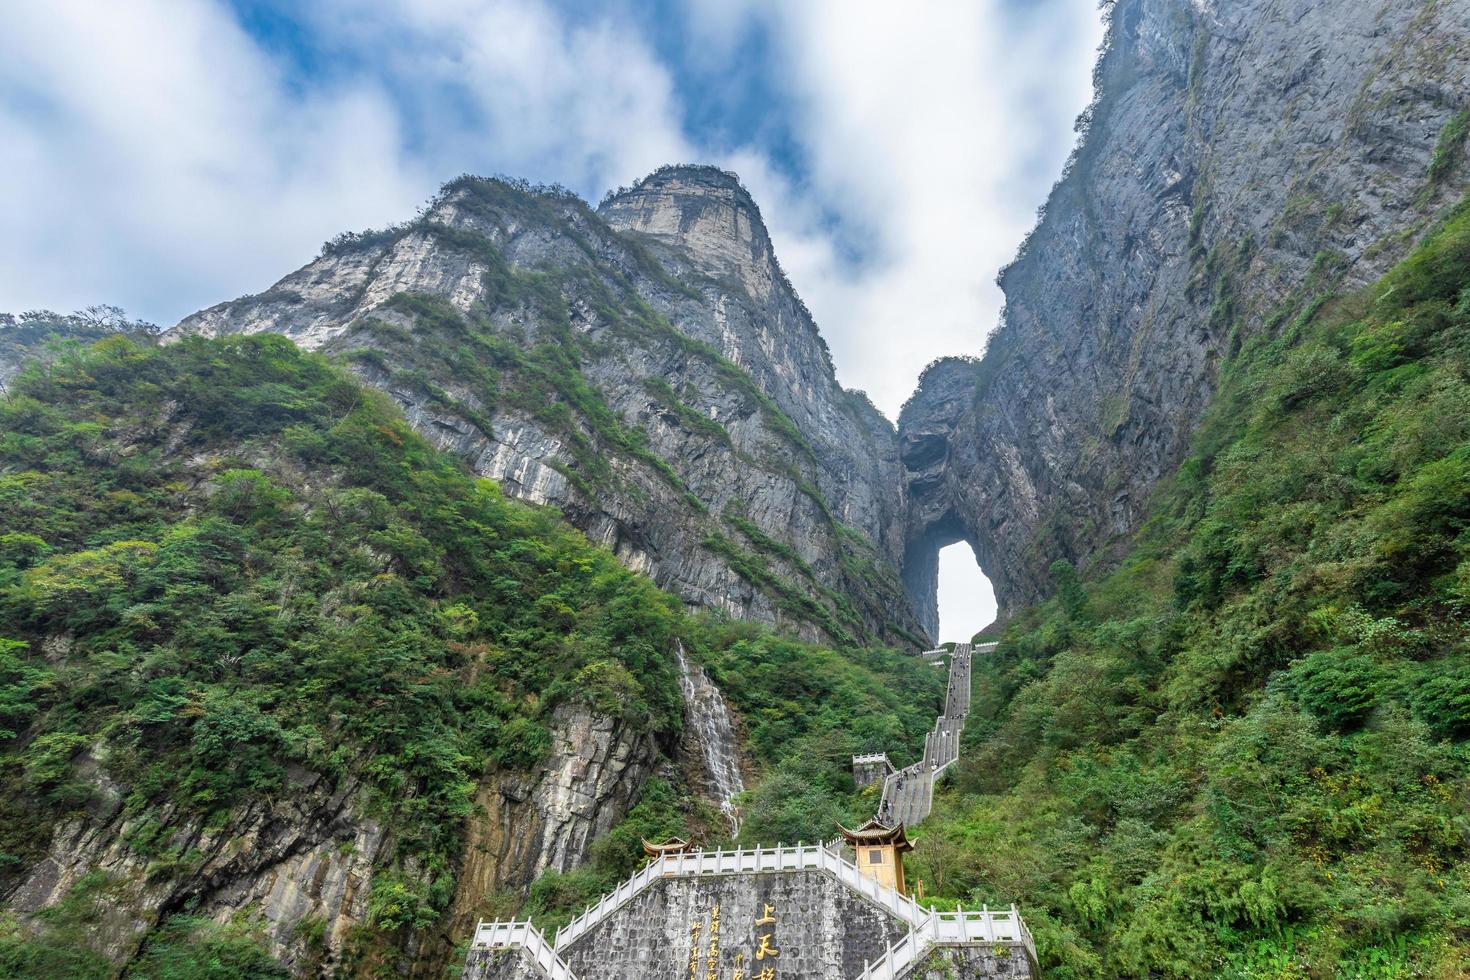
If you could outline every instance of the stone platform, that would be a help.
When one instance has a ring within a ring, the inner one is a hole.
[[[900,980],[904,978],[1034,978],[1035,945],[1015,909],[945,913],[932,911],[865,875],[830,845],[679,854],[659,857],[547,941],[530,922],[481,923],[467,960],[464,980],[665,980],[687,976],[693,980]]]

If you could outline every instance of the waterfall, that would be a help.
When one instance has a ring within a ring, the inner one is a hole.
[[[709,785],[729,822],[732,836],[738,834],[739,818],[734,803],[734,797],[744,790],[737,743],[730,714],[723,696],[702,668],[688,661],[682,643],[677,643],[676,653],[680,671],[680,684],[685,703],[685,730],[697,740],[709,779]]]

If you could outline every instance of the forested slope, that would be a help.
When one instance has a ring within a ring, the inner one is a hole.
[[[0,975],[30,977],[175,977],[254,976],[325,971],[354,976],[441,975],[474,915],[519,908],[536,873],[594,859],[579,887],[591,889],[637,860],[640,833],[707,831],[709,813],[689,792],[678,766],[682,720],[675,643],[738,683],[754,745],[840,730],[857,750],[921,738],[943,682],[906,673],[897,653],[838,654],[777,637],[755,626],[688,617],[681,604],[564,523],[555,511],[514,502],[414,433],[390,399],[281,337],[263,335],[152,345],[114,336],[88,348],[65,346],[23,371],[0,402],[0,897]],[[582,794],[569,816],[557,795],[571,766]],[[828,778],[841,780],[847,760],[830,759]]]
[[[1156,494],[1149,522],[1121,569],[1084,583],[1065,562],[1052,567],[1055,597],[1013,619],[995,656],[977,659],[975,703],[955,787],[924,827],[911,875],[948,900],[1022,903],[1050,976],[1461,977],[1470,960],[1470,662],[1470,208],[1461,204],[1412,256],[1367,290],[1334,297],[1311,279],[1225,367],[1220,391],[1184,465]]]

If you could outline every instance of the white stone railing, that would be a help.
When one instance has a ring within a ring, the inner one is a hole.
[[[611,908],[602,901],[588,912],[604,909],[603,918],[652,882],[675,874],[664,866],[681,863],[686,874],[729,874],[756,871],[822,870],[835,874],[841,881],[909,925],[909,931],[897,944],[891,944],[883,957],[868,964],[856,980],[895,980],[937,945],[967,943],[1022,945],[1035,962],[1035,944],[1017,909],[944,912],[928,909],[860,872],[854,865],[834,855],[823,845],[664,856],[653,861],[624,885],[646,878],[641,886],[625,893],[622,887],[612,894],[623,894],[622,902]],[[576,975],[530,921],[479,922],[473,945],[477,948],[523,947],[550,980],[577,980]],[[558,941],[572,942],[568,926],[558,932]],[[597,922],[592,922],[576,933],[583,934]]]
[[[576,976],[530,920],[487,923],[481,919],[476,929],[473,947],[484,948],[522,947],[551,980],[577,980]]]
[[[658,857],[555,933],[553,946],[560,951],[599,924],[658,880],[668,877],[818,870],[831,874],[840,882],[912,926],[924,920],[929,912],[908,897],[864,874],[831,846],[836,841],[823,844],[708,852],[686,852]]]
[[[984,908],[980,911],[930,912],[922,923],[912,927],[910,932],[896,944],[891,944],[883,957],[868,964],[856,980],[895,980],[938,944],[976,943],[1010,944],[1024,946],[1034,963],[1036,958],[1034,940],[1013,904],[1008,910],[994,911]]]

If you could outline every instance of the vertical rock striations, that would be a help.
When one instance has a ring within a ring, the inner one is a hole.
[[[105,882],[87,932],[93,946],[119,963],[129,961],[154,927],[182,910],[224,923],[243,915],[260,921],[271,952],[299,974],[330,974],[360,937],[352,934],[368,917],[368,898],[394,846],[357,781],[337,784],[300,770],[277,801],[256,803],[234,812],[222,826],[210,826],[204,818],[163,807],[128,816],[121,793],[96,757],[106,751],[100,746],[84,755],[80,767],[95,788],[93,804],[58,827],[46,852],[5,899],[6,908],[23,917],[37,916],[72,895],[83,880]],[[547,868],[568,871],[584,862],[592,840],[608,830],[635,804],[660,755],[653,736],[632,726],[569,704],[554,713],[551,753],[531,774],[490,772],[475,799],[481,814],[467,822],[467,839],[452,910],[434,933],[412,936],[415,976],[440,976],[455,946],[471,930],[486,898],[500,891],[522,889]],[[189,873],[177,874],[152,850],[138,846],[151,835],[168,854],[188,854]]]
[[[348,357],[359,375],[400,402],[414,427],[519,498],[560,507],[572,522],[691,604],[791,627],[810,639],[914,645],[925,639],[898,580],[905,520],[895,430],[862,395],[841,389],[817,329],[780,269],[758,211],[734,176],[711,168],[675,166],[611,197],[595,212],[571,194],[464,177],[449,184],[420,219],[399,228],[338,238],[312,263],[263,292],[186,318],[170,333],[282,332],[303,346]]]
[[[1153,487],[1182,460],[1223,358],[1254,336],[1284,328],[1290,311],[1323,293],[1375,279],[1465,186],[1465,148],[1450,121],[1470,106],[1470,8],[1463,2],[1324,0],[1120,0],[1111,8],[1107,47],[1096,73],[1100,94],[1085,118],[1087,133],[1018,257],[1001,275],[1006,316],[978,366],[944,361],[927,372],[900,422],[910,514],[905,580],[926,618],[931,607],[933,545],[959,535],[969,539],[994,582],[1003,610],[1044,594],[1051,561],[1106,562],[1139,523]]]

